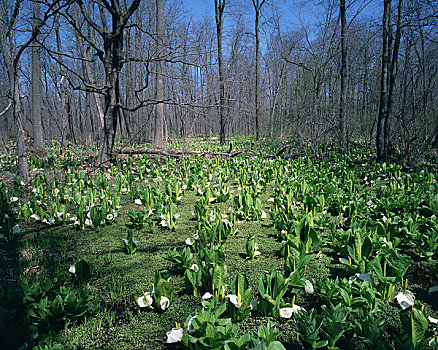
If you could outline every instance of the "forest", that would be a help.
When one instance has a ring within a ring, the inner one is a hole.
[[[48,0],[0,0],[0,349],[268,349],[438,349],[438,2],[431,0]]]

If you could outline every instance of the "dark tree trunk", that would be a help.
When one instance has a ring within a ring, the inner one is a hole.
[[[400,45],[403,14],[404,4],[404,0],[399,0],[398,10],[397,25],[396,33],[395,38],[393,49],[391,62],[390,69],[389,81],[386,113],[385,117],[384,126],[384,137],[385,151],[386,155],[389,151],[390,145],[390,122],[392,110],[393,100],[393,95],[395,83],[397,72],[398,54]]]
[[[383,29],[382,63],[380,93],[379,112],[377,122],[376,147],[377,149],[377,160],[385,160],[385,148],[384,129],[385,117],[387,113],[388,85],[389,60],[390,54],[389,52],[391,39],[390,35],[391,31],[391,0],[384,0]]]
[[[261,8],[265,2],[265,0],[252,0],[255,11],[256,16],[255,17],[255,55],[256,64],[255,71],[256,69],[255,76],[255,140],[258,141],[260,137],[259,125],[260,123],[260,101],[259,103],[260,95],[259,97],[260,91],[259,73],[260,67],[260,48],[259,27],[259,23],[261,11]]]
[[[129,19],[137,9],[141,0],[133,0],[130,6],[122,13],[123,7],[118,0],[114,0],[110,3],[105,1],[99,6],[102,23],[100,27],[91,17],[82,0],[79,4],[83,15],[86,21],[103,39],[103,51],[98,52],[99,58],[103,64],[105,72],[105,85],[104,94],[105,98],[104,117],[104,124],[99,136],[97,161],[99,165],[107,167],[112,159],[112,153],[114,145],[119,111],[122,105],[120,95],[120,80],[119,76],[123,66],[123,46],[124,44],[123,35]],[[111,29],[108,29],[106,22],[108,15],[103,11],[106,9],[111,19]],[[79,35],[83,37],[84,33],[80,32],[80,28],[76,28]]]
[[[156,45],[157,49],[156,72],[156,96],[157,103],[155,111],[155,121],[154,146],[158,148],[164,148],[164,103],[162,102],[164,99],[164,79],[163,75],[164,71],[164,22],[164,7],[163,0],[156,0]]]
[[[346,115],[346,108],[347,76],[347,56],[346,37],[345,39],[346,31],[346,13],[345,0],[340,0],[340,10],[341,32],[341,64],[340,71],[341,81],[339,118],[340,126],[340,147],[343,148],[347,146],[347,138]]]
[[[215,0],[215,11],[216,27],[218,54],[219,83],[220,101],[219,109],[220,121],[220,143],[223,144],[225,143],[225,117],[224,113],[225,97],[223,62],[222,48],[223,22],[223,14],[226,3],[226,0]]]
[[[31,107],[32,115],[33,137],[34,154],[41,155],[45,153],[44,146],[44,141],[41,110],[42,104],[42,94],[41,71],[41,47],[38,42],[39,38],[38,34],[32,44],[32,109]],[[33,30],[37,30],[41,27],[40,20],[40,4],[37,0],[33,0]]]

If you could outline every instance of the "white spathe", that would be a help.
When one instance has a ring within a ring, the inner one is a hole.
[[[166,334],[167,338],[166,343],[170,344],[171,343],[176,343],[180,342],[183,336],[184,332],[183,328],[172,328],[172,330],[167,332]]]
[[[160,306],[163,311],[167,309],[170,305],[170,301],[167,297],[163,296],[161,296],[160,299]]]
[[[306,292],[310,294],[314,292],[314,288],[312,283],[310,282],[312,281],[306,280],[305,283],[305,287],[304,287]]]
[[[436,319],[430,316],[428,316],[428,320],[432,323],[436,325],[438,325],[438,319]]]
[[[413,305],[414,305],[415,299],[415,297],[413,293],[408,290],[404,291],[406,292],[401,292],[397,294],[396,298],[398,303],[402,309],[403,310],[407,309],[408,308]]]
[[[149,308],[153,308],[152,306],[153,302],[152,293],[148,292],[144,293],[144,296],[139,297],[137,300],[137,304],[138,304],[140,308],[149,307]]]
[[[203,300],[208,300],[212,298],[213,298],[213,296],[210,292],[206,292],[202,297]]]
[[[227,295],[226,298],[230,300],[230,301],[236,308],[240,308],[242,304],[243,303],[239,302],[239,299],[237,295],[230,294],[232,295]]]
[[[280,317],[285,318],[290,318],[294,312],[301,311],[301,310],[305,311],[304,308],[294,304],[292,307],[281,308],[279,311]]]
[[[186,244],[190,246],[194,244],[194,240],[190,237],[189,237],[185,240],[185,244]]]
[[[191,317],[188,323],[187,324],[187,329],[188,333],[193,333],[195,330],[193,326],[193,320],[198,317],[196,315],[192,317]]]
[[[74,265],[71,265],[69,268],[68,272],[74,274],[76,273],[76,270]]]

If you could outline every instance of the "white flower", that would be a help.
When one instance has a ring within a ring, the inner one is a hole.
[[[428,316],[428,320],[432,323],[437,325],[438,323],[438,319],[436,319],[430,316]]]
[[[170,344],[172,343],[176,343],[180,342],[183,336],[184,331],[183,328],[172,328],[172,330],[166,333],[167,338],[166,343]]]
[[[210,292],[206,292],[202,297],[203,300],[208,300],[212,298],[213,298],[213,296]]]
[[[312,281],[306,280],[305,283],[305,291],[310,294],[314,292],[314,288],[312,283],[310,282]]]
[[[37,221],[41,220],[40,219],[40,217],[36,214],[32,214],[30,217]]]
[[[196,330],[193,328],[192,321],[193,323],[193,319],[194,319],[198,316],[194,315],[196,316],[191,317],[187,325],[187,329],[188,333],[192,333]]]
[[[267,200],[267,201],[273,203],[275,201],[273,197],[272,197]]]
[[[199,270],[199,266],[196,264],[192,264],[190,268],[192,270],[196,272],[200,271]]]
[[[135,204],[140,205],[142,204],[142,201],[139,199],[135,199],[134,203],[135,201]]]
[[[303,308],[297,305],[293,305],[292,307],[281,308],[279,311],[281,319],[282,318],[290,318],[294,312],[301,311],[299,310],[304,310]]]
[[[18,201],[18,198],[16,197],[11,197],[10,200],[11,203],[14,202]]]
[[[129,242],[128,239],[124,238],[122,238],[122,240],[127,246]],[[136,245],[140,242],[136,240],[134,240],[132,239],[132,242]]]
[[[65,214],[62,212],[57,212],[56,215],[58,218],[63,216]]]
[[[174,219],[178,219],[180,217],[180,213],[175,213],[177,214],[174,214],[173,218],[174,216]]]
[[[241,300],[239,303],[239,297],[236,295],[230,294],[232,295],[227,295],[226,298],[228,298],[232,304],[235,304],[233,305],[237,308],[240,308],[242,304]]]
[[[8,219],[9,217],[9,215],[5,213],[4,216],[4,218]]]
[[[92,225],[92,220],[91,220],[87,218],[85,221],[85,225],[90,226]]]
[[[21,229],[17,223],[14,227],[13,225],[12,232],[14,234],[18,234],[21,230]]]
[[[163,311],[167,309],[170,305],[170,301],[167,297],[163,296],[161,296],[160,299],[160,306]]]
[[[267,217],[267,215],[265,211],[263,210],[262,209],[261,215],[261,219],[266,219]]]
[[[398,293],[396,297],[397,301],[402,309],[403,310],[407,309],[408,308],[413,305],[414,305],[415,297],[411,291],[407,290],[406,291],[402,293],[403,292]]]
[[[48,224],[50,225],[54,223],[55,221],[55,220],[52,216],[50,219],[49,217]]]
[[[109,221],[113,220],[113,218],[114,218],[112,214],[107,214],[106,219]]]
[[[428,343],[429,347],[431,347],[436,343],[438,343],[438,336],[433,337]]]
[[[74,274],[76,273],[76,270],[74,265],[71,265],[69,268],[68,272]]]
[[[192,237],[188,237],[185,241],[186,244],[190,246],[194,244],[194,239]]]
[[[137,304],[138,304],[140,308],[149,307],[149,308],[153,308],[152,306],[153,302],[152,293],[148,292],[147,292],[142,296],[137,299]]]

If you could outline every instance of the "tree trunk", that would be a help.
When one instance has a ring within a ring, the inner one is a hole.
[[[61,77],[59,84],[59,92],[61,103],[61,147],[61,152],[63,155],[66,151],[67,133],[68,118],[66,106],[66,94],[65,79],[65,75],[63,65],[62,49],[60,33],[59,26],[59,21],[58,16],[55,16],[55,30],[57,46],[57,50],[59,53],[58,57],[60,69]]]
[[[226,0],[215,0],[215,11],[216,27],[218,54],[219,83],[220,101],[219,109],[220,121],[220,144],[225,144],[225,117],[224,113],[225,95],[224,81],[223,62],[222,47],[223,15],[224,9],[226,4]]]
[[[18,73],[16,70],[13,75],[13,79],[12,83],[14,94],[13,96],[14,114],[16,120],[17,126],[16,138],[18,163],[17,173],[20,178],[25,179],[29,179],[28,164],[27,159],[25,137],[25,132],[23,126],[23,115],[21,103],[20,98],[18,77]]]
[[[156,47],[157,51],[156,70],[156,97],[157,103],[155,111],[155,119],[154,146],[158,148],[164,148],[164,103],[162,102],[164,99],[164,79],[163,75],[164,71],[164,63],[163,59],[164,53],[164,7],[163,0],[156,0]]]
[[[340,95],[339,121],[340,123],[340,147],[343,148],[347,146],[347,139],[346,116],[346,108],[347,76],[347,56],[346,37],[345,39],[346,31],[346,15],[345,0],[340,0],[340,10],[341,32],[341,61],[340,74],[341,78]]]
[[[92,69],[90,65],[90,59],[87,51],[86,51],[83,39],[79,32],[80,25],[77,8],[77,4],[73,4],[73,13],[75,25],[75,36],[77,44],[79,47],[80,52],[83,59],[83,63],[84,67],[86,80],[88,84],[93,85],[95,84],[95,80],[93,76]],[[93,95],[100,123],[102,129],[104,125],[104,113],[100,97],[98,93],[94,92]]]
[[[41,45],[38,43],[39,35],[37,35],[32,45],[32,113],[33,139],[34,152],[38,155],[41,155],[45,153],[44,148],[44,142],[41,109],[42,99],[41,66]],[[40,3],[35,0],[33,2],[33,30],[37,30],[41,27],[40,20]]]
[[[259,97],[260,91],[259,93],[260,87],[259,79],[260,61],[260,49],[259,26],[259,22],[260,18],[261,8],[265,2],[265,0],[252,0],[255,11],[256,16],[255,17],[255,61],[256,59],[255,66],[256,64],[255,71],[256,69],[255,76],[255,140],[258,141],[260,137],[259,125],[260,121],[259,119],[260,109]]]
[[[388,92],[386,112],[384,124],[384,137],[385,153],[387,154],[389,150],[390,146],[390,121],[392,109],[393,99],[393,94],[397,72],[398,54],[400,45],[402,24],[401,24],[403,16],[404,0],[399,0],[398,10],[397,25],[396,33],[392,55],[390,70]]]
[[[391,38],[390,39],[391,25],[391,0],[384,0],[383,29],[382,63],[380,93],[379,112],[377,122],[376,147],[377,149],[377,160],[385,160],[385,150],[384,127],[387,105],[388,85],[388,81],[389,59],[390,55],[389,51]]]

